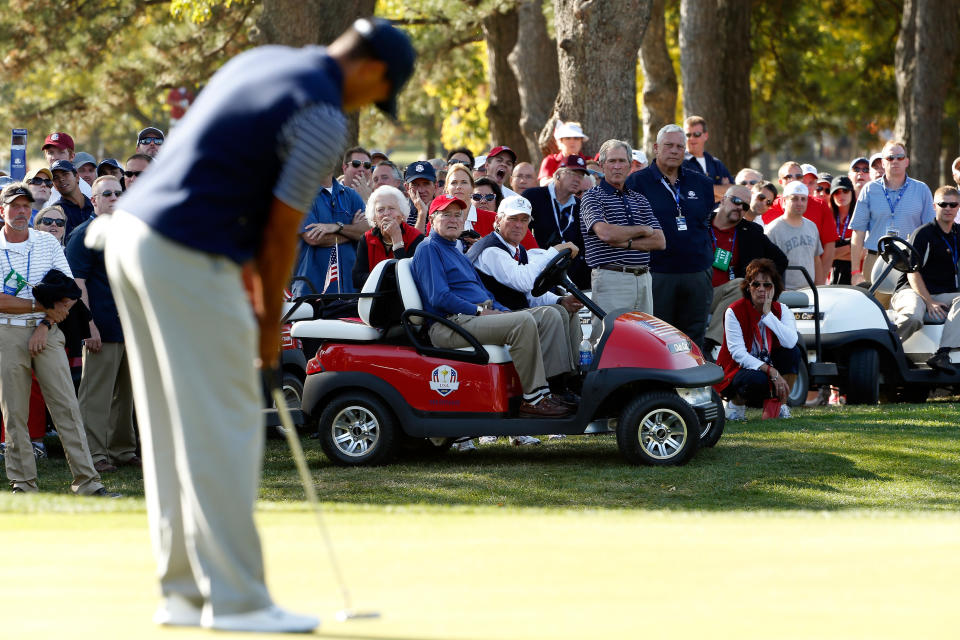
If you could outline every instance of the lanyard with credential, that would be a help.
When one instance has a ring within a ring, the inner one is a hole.
[[[677,210],[677,218],[683,217],[680,202],[679,190],[674,190],[662,175],[661,178],[661,182],[668,190],[675,201]]]
[[[561,208],[559,203],[556,199],[552,199],[552,201],[554,208],[555,219],[562,238],[564,233],[568,230],[573,222],[572,209],[573,211],[573,205]],[[565,211],[568,211],[566,223],[565,226],[561,224],[560,214]]]
[[[736,238],[739,227],[734,227],[734,231],[731,243],[731,248],[728,256],[726,256],[726,250],[720,249],[718,245],[718,241],[712,223],[710,229],[713,240],[713,244],[715,251],[715,257],[713,266],[723,271],[723,267],[717,265],[722,264],[721,260],[725,260],[726,266],[730,280],[735,279],[732,261],[736,245]]]
[[[889,192],[885,186],[881,183],[882,188],[890,209],[891,214],[891,218],[895,217],[895,210],[905,191],[909,183],[905,181],[901,188],[896,191],[896,200],[891,201]]]
[[[836,226],[838,235],[840,240],[844,239],[848,229],[852,215],[850,214],[853,213],[849,211],[846,215],[845,222],[842,226],[839,219],[836,220]]]
[[[32,248],[27,254],[27,260],[26,275],[22,281],[23,285],[29,285],[30,263],[31,265]],[[9,257],[9,251],[7,248],[5,251],[6,259],[11,273],[15,272]],[[24,287],[20,285],[16,290],[17,294]],[[5,280],[4,282],[4,288],[6,288]]]

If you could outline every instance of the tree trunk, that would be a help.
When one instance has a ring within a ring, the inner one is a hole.
[[[487,45],[490,98],[487,114],[493,146],[505,145],[511,148],[518,156],[518,161],[527,160],[528,154],[526,142],[520,127],[521,115],[521,102],[516,77],[508,61],[509,55],[516,45],[518,36],[518,20],[517,11],[515,7],[504,13],[494,12],[483,19],[483,30]]]
[[[551,116],[540,135],[541,143],[552,136],[556,119],[580,122],[590,139],[584,146],[583,155],[592,155],[606,139],[617,138],[636,144],[638,124],[636,104],[636,70],[638,51],[651,16],[651,0],[640,0],[634,3],[602,3],[596,0],[554,0],[554,7],[560,82],[560,88]]]
[[[733,173],[748,165],[750,160],[750,69],[752,65],[752,55],[749,50],[751,3],[747,0],[681,0],[680,44],[685,116],[700,115],[707,120],[710,137],[708,150],[722,160]]]
[[[954,159],[960,156],[960,125],[955,115],[951,115],[944,119],[943,127],[940,174],[941,178],[939,184],[955,184],[952,175],[952,164]]]
[[[940,166],[941,132],[944,103],[947,91],[951,88],[955,74],[944,70],[953,70],[957,51],[956,41],[960,30],[960,14],[952,0],[905,0],[902,29],[896,48],[896,74],[898,98],[900,102],[896,133],[905,144],[910,158],[909,174],[936,190],[940,182]],[[903,42],[911,38],[914,43]]]
[[[373,15],[376,0],[263,0],[263,10],[257,22],[261,44],[279,44],[298,47],[313,44],[329,44],[340,35],[358,18]],[[348,147],[356,144],[359,132],[359,114],[351,114],[349,118],[348,135]]]
[[[542,9],[542,3],[538,0],[520,0],[517,7],[517,42],[507,59],[517,81],[521,108],[520,129],[524,137],[530,160],[533,164],[544,154],[537,137],[548,119],[560,85],[556,45],[548,35],[546,22]]]
[[[640,49],[640,62],[644,79],[642,112],[643,134],[643,148],[649,159],[653,159],[653,146],[658,130],[667,124],[675,122],[678,85],[673,65],[666,45],[665,20],[665,0],[653,0],[651,10],[651,19]]]

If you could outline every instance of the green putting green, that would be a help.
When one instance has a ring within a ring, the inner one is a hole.
[[[960,572],[960,514],[694,512],[414,507],[373,507],[328,505],[327,520],[356,608],[380,610],[380,620],[339,622],[333,617],[342,604],[313,515],[302,503],[282,506],[263,502],[258,516],[266,557],[268,581],[279,604],[323,617],[320,636],[357,639],[492,638],[955,638],[960,624],[957,577]],[[197,630],[159,630],[150,621],[156,602],[154,571],[142,501],[124,500],[95,513],[101,504],[65,497],[60,506],[77,513],[3,513],[0,517],[4,554],[0,583],[4,638],[186,638],[210,634]]]

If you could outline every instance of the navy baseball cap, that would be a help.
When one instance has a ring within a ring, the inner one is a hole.
[[[380,18],[361,18],[353,23],[353,28],[361,36],[377,58],[387,64],[386,77],[391,86],[390,94],[386,100],[376,103],[377,107],[395,119],[397,96],[412,74],[416,53],[407,34],[393,26],[390,21]]]
[[[51,172],[59,171],[71,171],[69,172],[77,173],[76,169],[73,164],[73,163],[67,160],[56,160],[50,167]]]
[[[122,170],[122,168],[117,160],[113,158],[107,158],[101,161],[97,167],[97,175],[100,176],[106,175],[107,169],[109,167],[111,167]]]
[[[404,178],[405,184],[417,179],[426,179],[432,182],[436,182],[436,172],[430,162],[426,161],[418,161],[407,165]]]

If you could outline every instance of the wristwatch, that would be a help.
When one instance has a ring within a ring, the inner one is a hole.
[[[484,305],[477,305],[476,311],[475,315],[478,316],[482,315],[482,313],[485,309]]]
[[[338,229],[336,233],[340,234],[343,230],[345,225],[341,222],[336,222]]]
[[[52,325],[50,321],[45,318],[43,318],[39,320],[38,324],[42,324],[46,326],[47,326],[48,329],[52,329]]]

